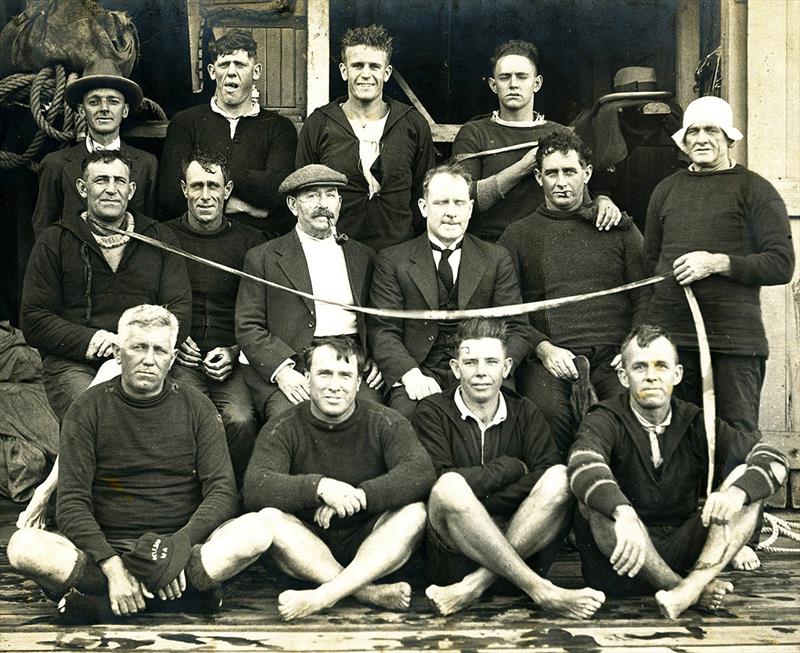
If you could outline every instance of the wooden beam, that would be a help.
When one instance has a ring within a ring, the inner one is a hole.
[[[315,109],[329,103],[329,60],[330,56],[329,33],[329,0],[308,0],[307,15],[308,34],[307,49],[307,90],[306,115],[310,115]]]
[[[748,131],[747,59],[748,51],[747,26],[747,3],[740,0],[720,0],[721,28],[722,95],[732,106],[734,124],[746,135]],[[747,148],[747,137],[737,144],[734,155],[736,161],[746,166],[748,162]]]
[[[700,26],[700,4],[695,0],[679,0],[676,15],[676,53],[675,72],[676,100],[684,108],[698,95],[694,89],[695,81],[694,75],[700,56],[699,30]]]

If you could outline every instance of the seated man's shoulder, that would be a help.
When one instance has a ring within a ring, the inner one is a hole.
[[[411,240],[396,244],[381,250],[378,256],[378,260],[391,265],[410,264],[410,254],[419,246],[419,242],[421,237],[415,238]]]
[[[135,169],[141,169],[141,167],[156,167],[158,161],[157,157],[149,152],[135,147],[124,142],[123,149],[124,154],[133,160]]]
[[[486,241],[469,234],[464,237],[470,240],[478,250],[480,257],[487,261],[498,262],[507,260],[509,257],[508,251],[504,246]]]
[[[218,411],[210,398],[197,388],[187,384],[182,384],[178,381],[174,379],[167,379],[164,390],[167,394],[166,401],[179,402],[189,407],[192,412],[199,413],[209,413],[217,415]]]
[[[396,432],[397,427],[402,428],[411,429],[410,422],[397,411],[389,407],[370,401],[360,401],[359,405],[363,413],[366,420],[373,424],[378,425],[392,432]]]

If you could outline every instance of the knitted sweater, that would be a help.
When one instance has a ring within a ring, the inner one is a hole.
[[[706,174],[683,170],[672,175],[656,186],[649,205],[645,239],[645,263],[647,274],[671,271],[674,260],[687,252],[702,250],[730,255],[730,277],[715,274],[691,285],[702,311],[711,350],[729,354],[768,356],[768,345],[761,316],[760,286],[788,283],[791,279],[794,266],[794,254],[785,204],[773,186],[763,178],[739,165],[729,169]],[[697,349],[697,340],[690,312],[682,290],[673,279],[654,285],[648,319],[666,328],[678,346]]]
[[[182,162],[190,157],[197,148],[212,149],[224,154],[228,160],[234,185],[233,195],[256,207],[269,210],[271,215],[267,220],[270,224],[278,217],[285,230],[285,202],[278,190],[280,183],[294,170],[294,159],[297,142],[297,133],[291,121],[275,112],[262,109],[257,116],[246,116],[239,119],[234,138],[230,138],[230,125],[225,117],[211,110],[208,103],[176,113],[169,124],[160,161],[158,195],[162,217],[170,218],[181,215],[186,209],[186,200],[182,193],[180,183]]]
[[[476,206],[467,230],[480,238],[495,243],[507,226],[535,210],[543,200],[542,190],[532,174],[506,193],[504,198],[482,211]],[[452,150],[453,155],[478,152],[539,140],[562,125],[545,120],[541,125],[520,127],[496,123],[488,116],[480,116],[464,124],[454,139]],[[488,178],[522,159],[529,150],[522,149],[465,160],[462,164],[476,181]]]
[[[359,525],[368,520],[370,516],[426,499],[435,479],[434,471],[430,459],[407,420],[391,409],[369,402],[357,402],[354,414],[340,424],[332,425],[319,420],[311,413],[310,402],[306,401],[274,418],[263,427],[258,437],[245,477],[243,492],[245,508],[251,510],[273,507],[298,516],[310,523],[316,509],[323,503],[317,494],[317,486],[323,477],[339,480],[364,490],[367,500],[367,508],[349,517],[332,519],[331,528],[347,528]]]
[[[702,410],[695,405],[672,398],[672,421],[660,438],[663,461],[658,470],[653,466],[648,435],[636,418],[630,406],[628,393],[623,393],[595,405],[581,424],[568,458],[568,471],[573,492],[580,502],[610,518],[618,505],[631,505],[646,525],[679,525],[696,512],[700,500],[705,494],[708,469],[708,450]],[[720,473],[729,459],[746,460],[746,472],[732,485],[743,489],[750,502],[767,498],[776,492],[781,484],[770,464],[777,463],[788,472],[788,461],[779,451],[758,442],[754,434],[734,430],[723,421],[716,419],[715,469]]]
[[[202,353],[221,346],[228,347],[236,343],[234,328],[235,303],[240,281],[239,277],[188,259],[186,263],[192,289],[192,322],[190,334]],[[226,220],[220,229],[212,233],[200,233],[190,227],[186,214],[165,223],[175,232],[181,248],[188,252],[238,270],[242,269],[246,251],[264,242],[264,236],[256,230],[240,223]]]
[[[642,258],[642,236],[636,227],[601,232],[583,216],[584,208],[571,212],[551,211],[542,204],[535,212],[509,226],[497,242],[508,249],[519,276],[523,302],[538,301],[607,289],[645,277]],[[560,347],[619,346],[638,315],[644,310],[647,300],[646,291],[637,290],[607,296],[529,314],[534,330],[533,348],[545,339]]]
[[[471,418],[463,419],[454,399],[455,387],[430,396],[420,402],[413,419],[413,424],[422,443],[432,458],[437,475],[452,471],[463,476],[473,492],[490,513],[506,517],[511,516],[548,468],[561,462],[560,458],[543,415],[531,401],[506,388],[501,389],[506,402],[507,416],[505,420],[487,429],[482,437],[477,422]]]
[[[89,389],[76,399],[65,418],[60,437],[57,517],[60,530],[79,548],[98,562],[116,554],[106,539],[137,538],[146,532],[165,534],[183,530],[193,544],[203,542],[214,529],[235,514],[238,506],[231,464],[221,419],[211,401],[195,390],[167,381],[162,392],[152,399],[139,400],[126,395],[119,377]]]
[[[339,190],[343,199],[338,230],[379,252],[385,247],[409,240],[421,223],[417,202],[422,192],[422,183],[426,172],[434,163],[434,153],[430,127],[416,109],[388,98],[389,112],[380,143],[380,154],[371,167],[371,172],[381,185],[380,191],[370,198],[368,181],[361,170],[358,139],[340,105],[347,99],[341,98],[315,110],[307,119],[300,134],[296,160],[297,168],[313,163],[324,164],[346,175],[349,182]]]

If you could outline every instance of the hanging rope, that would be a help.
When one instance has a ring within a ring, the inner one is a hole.
[[[48,138],[64,143],[74,143],[80,134],[85,131],[85,122],[81,116],[65,103],[65,90],[68,83],[78,78],[76,73],[67,74],[63,65],[58,64],[53,67],[44,67],[37,74],[17,73],[0,80],[0,108],[17,105],[28,107],[39,130],[22,154],[0,149],[0,169],[27,167],[35,171],[38,166],[36,159],[42,147]],[[140,108],[161,121],[167,121],[166,114],[158,104],[149,98],[144,98]],[[60,116],[64,116],[60,119],[61,129],[57,126]]]

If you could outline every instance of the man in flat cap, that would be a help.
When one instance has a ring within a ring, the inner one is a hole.
[[[244,272],[290,288],[344,304],[367,305],[373,270],[374,251],[336,231],[335,226],[338,220],[342,201],[338,190],[348,182],[344,175],[322,164],[309,164],[290,174],[279,187],[285,195],[288,208],[297,219],[297,227],[287,234],[250,250],[245,257]],[[302,352],[316,338],[327,336],[345,336],[355,341],[366,352],[366,331],[364,315],[332,304],[309,299],[246,279],[240,284],[236,307],[236,337],[249,364],[242,368],[261,418],[266,419],[309,398],[309,386],[303,371]],[[369,358],[365,367],[365,382],[361,384],[360,396],[380,402],[381,374]]]
[[[699,303],[707,331],[713,369],[717,415],[737,430],[758,433],[760,398],[769,349],[761,314],[760,287],[784,284],[791,280],[795,261],[786,206],[776,189],[765,179],[734,162],[730,152],[743,135],[733,124],[731,106],[720,98],[709,96],[694,100],[685,111],[682,128],[673,135],[674,142],[690,157],[691,165],[665,179],[655,188],[648,209],[644,246],[646,275],[673,271],[676,277],[654,286],[647,319],[665,328],[670,334],[684,368],[683,382],[675,389],[678,397],[696,404],[702,403],[702,383],[696,332],[681,286],[691,285]],[[747,559],[734,560],[734,565],[752,568],[759,564],[755,554],[746,549]]]
[[[207,71],[215,83],[215,92],[209,103],[191,107],[174,115],[169,124],[162,153],[158,192],[159,207],[162,219],[177,217],[185,211],[185,199],[180,190],[181,163],[197,149],[214,150],[223,154],[229,162],[234,190],[226,205],[226,216],[260,230],[269,239],[290,230],[291,221],[278,189],[280,183],[294,168],[297,133],[291,121],[276,112],[263,109],[253,97],[253,89],[263,70],[257,58],[257,44],[250,34],[233,28],[209,45],[210,63]]]
[[[62,218],[74,217],[86,209],[76,184],[81,175],[83,160],[88,153],[98,150],[120,150],[131,162],[130,178],[136,185],[136,190],[129,203],[129,208],[148,216],[154,216],[155,194],[158,162],[152,154],[128,145],[120,140],[120,127],[123,119],[142,103],[143,93],[138,84],[124,77],[116,63],[109,59],[98,59],[87,65],[81,78],[67,84],[65,94],[66,101],[86,122],[86,138],[72,147],[59,150],[46,156],[39,166],[39,193],[31,222],[37,239],[46,227]]]
[[[58,481],[58,534],[35,528],[21,528],[12,535],[7,551],[12,567],[38,583],[49,597],[59,600],[60,620],[67,622],[104,622],[116,616],[131,616],[159,601],[183,600],[172,604],[175,609],[204,608],[211,611],[220,608],[219,583],[245,568],[270,546],[268,523],[259,514],[236,517],[238,501],[221,421],[213,404],[194,388],[173,382],[167,375],[177,353],[178,321],[167,309],[156,305],[138,305],[121,314],[114,352],[121,374],[84,392],[70,411],[61,431],[60,454],[63,461]]]

